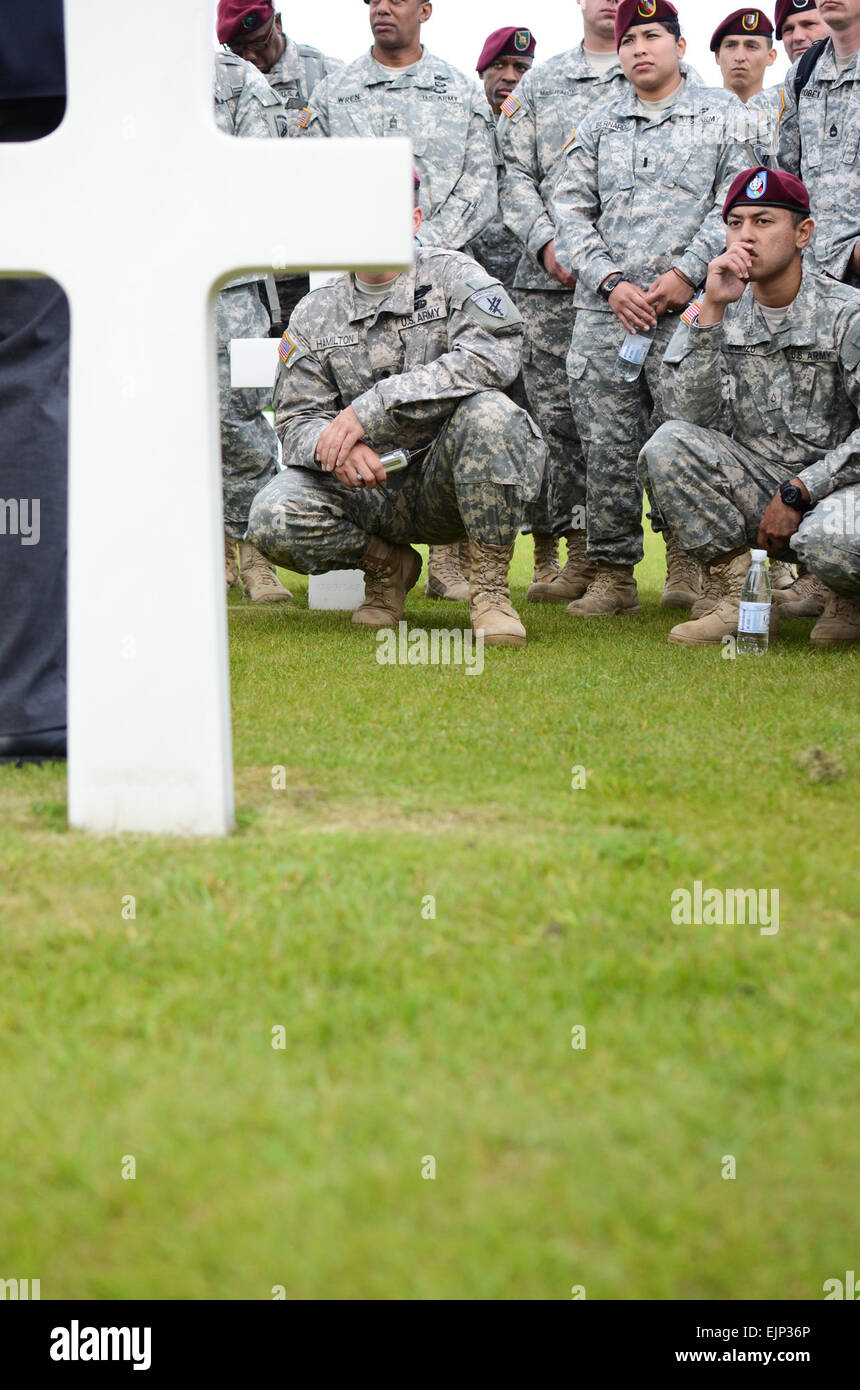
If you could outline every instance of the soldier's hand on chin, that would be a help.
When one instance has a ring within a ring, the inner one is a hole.
[[[341,483],[350,488],[374,488],[386,481],[387,475],[379,455],[366,444],[357,444],[351,450],[345,461],[334,468],[335,475]]]
[[[706,285],[706,298],[711,304],[724,306],[740,300],[748,285],[752,259],[749,248],[740,240],[732,248],[716,258],[709,264]]]
[[[352,408],[348,406],[325,428],[319,438],[316,449],[316,455],[324,471],[331,472],[346,462],[355,445],[364,437],[365,429]]]

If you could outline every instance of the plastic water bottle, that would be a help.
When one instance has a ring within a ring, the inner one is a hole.
[[[737,653],[744,655],[765,653],[768,648],[772,590],[766,563],[767,553],[763,550],[754,549],[751,553],[751,564],[742,589],[739,610],[737,642]]]
[[[635,382],[639,377],[656,336],[656,326],[637,332],[628,332],[619,351],[614,370],[614,377],[629,383]]]

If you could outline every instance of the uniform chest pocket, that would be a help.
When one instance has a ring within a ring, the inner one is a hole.
[[[824,449],[830,448],[839,431],[839,422],[834,419],[835,402],[841,398],[838,363],[820,363],[810,364],[793,362],[791,366],[792,378],[792,390],[788,416],[792,431],[811,443],[820,445]]]
[[[441,334],[434,324],[427,327],[417,326],[409,326],[400,330],[400,337],[402,345],[403,363],[401,370],[405,373],[414,368],[433,362],[445,352],[447,347],[443,320],[443,328]]]
[[[860,145],[860,113],[854,112],[850,118],[846,120],[842,134],[842,162],[846,164],[856,164],[858,155],[858,145]]]
[[[674,159],[670,154],[662,181],[664,187],[671,188],[676,186],[701,198],[707,197],[712,191],[716,161],[711,145],[702,131],[691,131],[681,147],[674,152]]]
[[[733,412],[743,423],[743,432],[753,434],[762,429],[771,438],[785,432],[785,421],[783,409],[783,389],[780,383],[769,378],[765,357],[755,355],[740,358],[732,354],[729,359],[731,370],[724,384],[727,401]]]
[[[600,197],[603,202],[616,195],[633,189],[635,181],[633,163],[633,141],[630,133],[618,131],[605,132],[601,137],[599,147],[598,172],[598,186]]]
[[[429,96],[425,99],[414,97],[410,108],[408,125],[404,122],[405,112],[399,115],[399,130],[389,129],[386,134],[409,135],[412,141],[413,153],[430,175],[434,186],[434,199],[436,203],[443,201],[459,178],[464,160],[468,136],[470,113],[460,102],[449,102]]]
[[[825,115],[822,95],[814,100],[808,98],[806,89],[801,94],[798,116],[803,171],[819,167],[822,161],[821,144],[821,128]]]
[[[373,380],[366,354],[360,344],[356,346],[336,348],[329,352],[327,359],[327,366],[334,379],[344,405],[345,406],[373,385]]]

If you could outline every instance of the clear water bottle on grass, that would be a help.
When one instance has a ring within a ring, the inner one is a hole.
[[[636,333],[628,332],[619,351],[614,370],[615,378],[630,383],[635,382],[639,377],[656,336],[656,326]]]
[[[740,655],[763,654],[768,648],[772,590],[766,564],[767,554],[765,550],[754,549],[751,553],[751,564],[743,586],[740,600],[737,639],[737,650]]]

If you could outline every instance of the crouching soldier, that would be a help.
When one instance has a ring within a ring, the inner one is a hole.
[[[285,469],[255,497],[246,537],[275,563],[304,574],[359,567],[365,573],[365,601],[352,616],[353,623],[377,628],[395,626],[403,616],[405,596],[420,576],[421,559],[409,542],[437,545],[469,540],[471,622],[488,644],[523,645],[527,636],[509,597],[508,569],[527,504],[540,494],[546,447],[533,419],[503,393],[521,370],[522,318],[500,284],[463,253],[418,246],[412,271],[345,276],[307,296],[295,309],[281,344],[276,427],[282,440]],[[403,449],[410,460],[403,470],[388,474],[380,456]],[[422,211],[416,206],[413,222],[417,236]]]
[[[737,631],[739,599],[749,562],[747,548],[752,542],[780,559],[799,559],[820,582],[826,604],[810,636],[816,646],[860,640],[860,292],[818,273],[803,254],[814,233],[807,188],[793,175],[760,167],[743,172],[732,184],[724,206],[728,250],[711,262],[698,318],[678,329],[665,355],[664,398],[670,417],[641,451],[640,468],[659,510],[685,550],[708,567],[709,612],[672,629],[668,641],[690,645],[718,644]],[[791,614],[788,601],[775,611]]]

